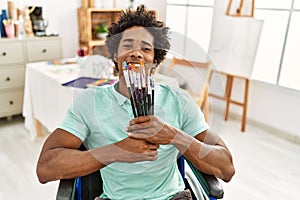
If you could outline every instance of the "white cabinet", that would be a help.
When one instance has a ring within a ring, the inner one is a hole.
[[[19,40],[9,40],[1,39],[0,42],[0,65],[18,63],[24,63],[25,59],[24,60],[23,46],[23,42]]]
[[[24,84],[24,76],[25,70],[23,66],[21,65],[16,65],[14,66],[4,67],[0,68],[0,90],[14,88],[22,88]]]
[[[26,40],[26,44],[25,46],[27,54],[27,62],[32,62],[48,60],[61,58],[62,56],[61,44],[61,40],[58,40],[57,37],[47,39],[47,38],[36,39]]]
[[[62,58],[62,52],[61,41],[60,37],[35,37],[31,38],[27,38],[22,40],[17,39],[13,39],[1,38],[0,41],[0,118],[20,114],[22,113],[23,96],[24,90],[25,67],[27,62],[33,62],[49,60]]]

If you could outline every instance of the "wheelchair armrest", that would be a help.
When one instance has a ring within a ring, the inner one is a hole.
[[[56,197],[56,200],[69,200],[76,199],[76,197],[75,196],[79,194],[79,190],[80,190],[80,194],[84,200],[93,200],[103,192],[102,186],[103,184],[100,172],[98,169],[97,171],[81,177],[80,180],[81,180],[79,185],[77,189],[76,184],[76,179],[78,182],[78,178],[68,179],[61,179],[59,185]],[[79,150],[83,151],[87,150],[83,144],[79,147]]]
[[[78,189],[75,185],[75,178],[71,179],[61,179],[59,185],[56,197],[56,200],[69,200],[76,199],[75,195],[79,194],[78,192],[80,191],[80,196],[82,196],[82,199],[87,200],[94,200],[96,196],[97,198],[103,192],[102,185],[103,185],[101,175],[99,170],[89,174],[81,177],[81,181]]]
[[[195,175],[205,191],[209,196],[219,199],[222,199],[224,195],[224,191],[222,186],[220,182],[215,176],[211,175],[205,174],[197,169],[190,161],[186,160],[194,174]]]
[[[224,194],[224,191],[222,186],[220,182],[215,176],[202,173],[202,174],[208,185],[210,189],[209,192],[211,194],[209,195],[218,199],[222,199]]]
[[[74,183],[75,179],[74,178],[72,179],[61,179],[59,183],[58,189],[56,197],[56,200],[71,200],[72,196]]]

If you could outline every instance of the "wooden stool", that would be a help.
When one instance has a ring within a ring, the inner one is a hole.
[[[223,72],[220,72],[216,70],[212,70],[211,76],[214,74],[212,73],[217,73],[221,75],[226,76],[226,85],[225,92],[224,96],[220,96],[215,94],[210,93],[209,95],[216,98],[221,99],[226,101],[226,107],[224,119],[225,119],[226,122],[228,120],[229,112],[229,108],[231,103],[242,107],[243,111],[242,112],[242,118],[241,131],[243,132],[245,131],[247,116],[248,95],[249,91],[249,84],[250,80],[249,78],[231,74]],[[240,102],[233,99],[232,99],[231,95],[232,91],[234,78],[243,80],[245,81],[244,94],[243,101]],[[212,78],[208,79],[211,80],[211,79]]]

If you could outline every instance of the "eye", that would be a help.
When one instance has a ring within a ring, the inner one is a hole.
[[[123,47],[125,49],[132,49],[133,46],[129,44],[124,44]]]
[[[145,51],[151,51],[151,48],[147,47],[143,47],[142,50]]]

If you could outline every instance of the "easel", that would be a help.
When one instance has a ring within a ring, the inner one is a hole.
[[[225,89],[224,96],[222,96],[210,93],[209,95],[216,98],[221,99],[226,101],[226,106],[224,120],[226,121],[228,120],[230,104],[234,104],[242,107],[242,116],[241,131],[244,132],[246,128],[247,114],[248,98],[249,92],[250,78],[245,76],[236,75],[225,72],[221,72],[217,70],[212,70],[211,76],[215,73],[217,73],[222,76],[226,76],[226,84]],[[236,13],[232,14],[230,14],[230,12],[232,4],[232,0],[229,0],[228,6],[226,11],[226,15],[228,16],[237,17],[253,17],[254,15],[254,0],[251,0],[251,10],[250,14],[244,14],[243,12],[244,4],[244,0],[240,0],[240,2],[239,6],[236,10]],[[243,100],[241,101],[237,101],[233,99],[231,95],[233,86],[234,79],[239,79],[245,82]],[[211,80],[211,77],[208,79]]]
[[[239,17],[253,17],[254,15],[254,4],[255,4],[254,0],[251,0],[251,10],[250,14],[247,14],[243,13],[244,5],[244,0],[240,0],[240,2],[239,6],[236,10],[236,13],[232,14],[230,14],[230,12],[232,4],[232,0],[229,0],[228,6],[226,11],[226,15],[228,16]]]
[[[226,106],[224,120],[227,121],[229,116],[229,110],[230,104],[234,104],[242,107],[242,118],[241,131],[244,132],[246,127],[247,113],[248,99],[249,87],[250,79],[246,77],[239,76],[230,74],[225,72],[221,72],[216,70],[212,70],[211,76],[215,73],[216,73],[222,76],[226,76],[226,84],[225,89],[224,96],[222,96],[215,94],[209,93],[210,96],[216,98],[221,99],[226,101]],[[244,81],[245,81],[243,100],[244,101],[239,101],[235,100],[231,97],[234,79],[240,79]],[[208,79],[210,80],[213,78],[211,77]]]

